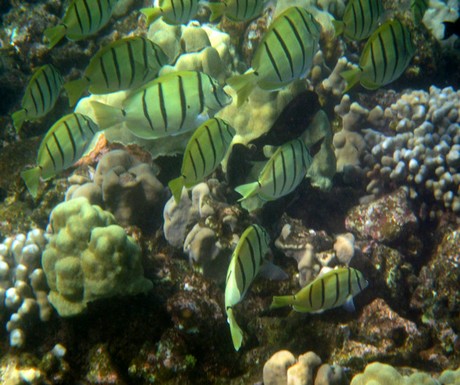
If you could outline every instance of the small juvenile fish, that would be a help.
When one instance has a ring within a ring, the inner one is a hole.
[[[235,350],[238,351],[241,346],[243,337],[243,333],[236,321],[233,312],[233,307],[243,299],[249,287],[259,271],[265,256],[268,252],[270,239],[268,234],[262,226],[256,225],[250,225],[242,234],[232,256],[227,273],[225,293],[225,307],[233,343]]]
[[[274,296],[270,309],[288,306],[292,306],[295,311],[307,313],[308,312],[320,313],[326,310],[344,305],[351,310],[354,310],[353,298],[368,286],[368,283],[360,271],[353,268],[348,267],[346,268],[340,268],[332,270],[316,278],[313,282],[302,288],[299,292],[294,295],[280,296]]]
[[[55,176],[60,172],[74,164],[82,155],[98,130],[98,126],[88,117],[82,114],[76,113],[71,113],[63,117],[54,124],[48,131],[41,143],[38,151],[37,162],[37,166],[31,169],[22,172],[21,175],[29,191],[33,197],[36,197],[40,179],[47,180]]]
[[[308,150],[302,140],[298,139],[294,139],[277,148],[260,172],[259,176],[257,181],[235,187],[235,191],[242,195],[239,201],[245,200],[251,197],[256,196],[263,201],[270,201],[275,200],[290,193],[301,183],[305,176],[309,166],[311,165],[312,159]]]
[[[377,26],[380,19],[384,11],[382,0],[350,0],[347,5],[344,12],[343,20],[339,21],[333,20],[333,23],[336,30],[336,35],[340,35],[342,33],[348,38],[352,40],[363,40],[370,36]]]
[[[223,1],[212,3],[206,3],[207,7],[210,9],[211,13],[210,20],[211,22],[224,15],[228,18],[234,21],[239,21],[241,22],[250,20],[256,17],[262,13],[264,5],[265,0],[221,0]]]
[[[66,90],[69,98],[70,107],[74,105],[85,91],[87,88],[93,94],[104,94],[123,90],[136,88],[151,80],[155,77],[162,66],[168,63],[168,58],[159,46],[144,37],[137,36],[120,39],[100,49],[90,61],[86,69],[82,78],[63,84]]]
[[[412,42],[409,29],[398,19],[394,19],[386,22],[374,32],[364,46],[359,63],[359,67],[345,71],[340,74],[342,78],[346,80],[347,86],[344,92],[346,92],[350,89],[359,81],[363,87],[373,90],[390,83],[397,79],[406,69],[415,52],[415,47]]]
[[[90,102],[94,109],[95,118],[101,129],[108,128],[119,123],[125,123],[127,128],[136,136],[146,139],[152,139],[179,134],[198,127],[203,122],[209,118],[209,111],[216,112],[232,101],[231,97],[227,95],[217,81],[205,73],[193,71],[178,71],[161,76],[134,91],[125,100],[121,109],[94,101]]]
[[[188,23],[196,14],[198,10],[199,0],[159,0],[159,7],[142,8],[140,11],[145,15],[147,26],[162,16],[166,23],[176,25]]]
[[[169,186],[177,203],[179,203],[183,187],[190,188],[197,184],[214,171],[223,159],[233,138],[235,131],[228,123],[219,118],[211,118],[198,127],[192,136],[189,140],[184,153],[181,171],[181,176],[169,182]]]
[[[61,23],[54,27],[45,29],[44,33],[49,42],[48,46],[51,50],[65,35],[68,39],[78,41],[96,33],[107,24],[111,17],[114,6],[119,0],[72,0],[66,11]]]
[[[424,15],[429,6],[429,1],[427,0],[411,0],[411,4],[410,6],[414,19],[415,24],[418,25],[421,23]]]
[[[15,129],[19,133],[22,126],[25,121],[34,120],[43,116],[52,110],[59,96],[63,82],[63,78],[57,69],[53,66],[47,64],[37,69],[30,80],[26,88],[21,104],[21,109],[13,113],[12,117]]]
[[[226,81],[238,94],[238,107],[246,100],[256,85],[265,90],[273,91],[279,89],[295,80],[306,76],[310,70],[313,58],[317,51],[320,34],[320,27],[311,14],[302,7],[290,7],[281,14],[273,21],[260,43],[254,55],[252,62],[252,68],[242,75],[237,75],[230,78]]]

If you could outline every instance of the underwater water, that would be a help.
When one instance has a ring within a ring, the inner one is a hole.
[[[452,0],[265,0],[158,0],[59,0],[15,1],[0,1],[0,383],[7,385],[34,384],[224,384],[407,385],[460,383],[460,81],[459,1]]]

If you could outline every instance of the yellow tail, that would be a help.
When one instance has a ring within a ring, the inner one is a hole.
[[[37,167],[24,171],[20,174],[25,183],[30,193],[34,198],[37,196],[41,170],[37,165]]]
[[[139,11],[146,17],[146,21],[147,25],[148,26],[160,17],[161,17],[162,13],[163,12],[159,9],[161,8],[152,7],[150,8],[143,8]]]
[[[228,309],[227,307],[227,322],[229,323],[232,340],[235,350],[238,351],[242,345],[243,333],[241,329],[238,325],[234,317],[233,310],[230,306]]]
[[[292,305],[294,301],[294,296],[290,295],[286,296],[274,296],[272,302],[270,306],[270,309],[273,309],[288,306]]]
[[[220,2],[221,3],[208,3],[207,6],[210,10],[211,11],[210,20],[212,22],[223,15],[223,12],[225,7],[224,3]]]
[[[172,193],[176,203],[177,204],[179,203],[181,198],[182,192],[184,185],[184,178],[185,177],[181,176],[179,177],[174,179],[169,182],[168,185]]]
[[[27,113],[25,109],[20,109],[12,114],[11,116],[13,120],[13,123],[17,133],[19,133],[22,126],[26,119],[27,115]]]
[[[347,86],[343,92],[344,93],[348,92],[360,79],[362,72],[363,71],[359,68],[352,68],[354,69],[347,70],[340,73],[340,76],[347,82]]]
[[[81,96],[86,90],[88,88],[89,82],[88,78],[84,77],[83,78],[68,82],[68,83],[64,84],[64,87],[67,93],[67,94],[69,101],[69,106],[71,107],[75,105],[80,98]]]
[[[251,70],[246,73],[242,75],[238,75],[231,77],[227,80],[227,84],[235,90],[237,94],[237,107],[239,107],[246,101],[258,82],[258,77],[254,70]]]
[[[253,182],[241,185],[236,187],[235,190],[238,193],[243,196],[237,201],[241,201],[253,196],[258,189],[259,184],[256,180],[256,182]]]
[[[48,47],[50,49],[52,48],[65,36],[66,32],[66,27],[61,24],[57,25],[57,26],[45,29],[44,32],[45,37],[47,38],[49,42]]]

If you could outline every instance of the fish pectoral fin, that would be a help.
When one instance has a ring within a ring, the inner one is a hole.
[[[230,327],[230,329],[233,345],[237,352],[240,348],[242,344],[243,337],[243,333],[241,329],[237,323],[233,313],[233,309],[231,307],[227,308],[227,321]]]
[[[259,272],[259,274],[265,278],[272,280],[285,280],[289,277],[284,270],[283,270],[278,266],[277,266],[270,261],[265,260],[263,264],[261,266]]]
[[[243,196],[238,200],[241,201],[248,198],[253,195],[254,195],[258,188],[258,183],[257,181],[237,186],[234,190],[241,195]]]
[[[355,308],[352,296],[349,296],[343,306],[345,310],[347,310],[349,312],[355,312]]]

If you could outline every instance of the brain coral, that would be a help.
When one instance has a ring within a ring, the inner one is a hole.
[[[152,283],[143,277],[143,269],[140,258],[140,248],[125,232],[123,228],[115,224],[114,216],[97,206],[93,206],[84,198],[78,198],[73,200],[59,204],[52,212],[50,218],[50,225],[52,233],[48,244],[42,256],[42,264],[50,289],[49,300],[61,316],[71,316],[79,314],[85,310],[88,302],[118,295],[133,295],[151,289]]]

